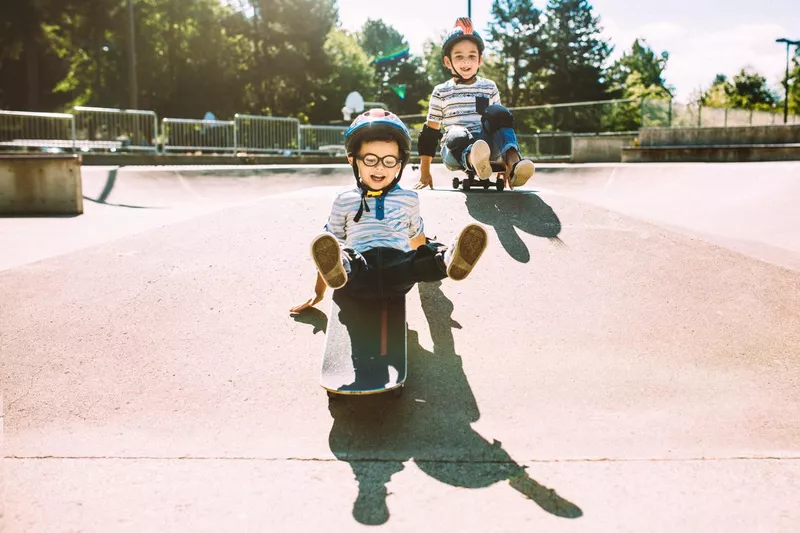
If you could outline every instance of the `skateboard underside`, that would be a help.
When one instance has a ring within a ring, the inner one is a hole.
[[[320,384],[331,394],[354,395],[376,394],[392,390],[402,391],[407,371],[405,297],[377,300],[354,299],[342,291],[335,290],[333,296],[327,329]]]

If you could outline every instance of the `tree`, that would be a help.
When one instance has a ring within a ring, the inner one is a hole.
[[[800,115],[800,47],[797,47],[793,61],[793,68],[790,72],[789,87],[789,112],[795,115]]]
[[[630,51],[624,53],[609,69],[609,81],[612,95],[618,98],[634,98],[646,93],[652,97],[670,99],[674,89],[666,84],[664,73],[669,57],[669,53],[665,51],[657,55],[647,44],[645,40],[636,38]]]
[[[531,87],[531,80],[543,66],[543,55],[547,45],[541,31],[541,11],[535,8],[531,0],[494,0],[492,6],[492,18],[489,28],[489,45],[496,54],[496,61],[492,66],[502,75],[500,80],[494,80],[505,87],[507,105],[514,107],[519,105],[524,98],[532,93],[535,87]]]
[[[420,101],[428,97],[432,89],[422,58],[410,56],[408,44],[403,35],[382,20],[368,19],[360,32],[359,41],[365,52],[372,58],[375,69],[376,92],[373,94],[375,99],[385,104],[394,112],[404,114],[416,114],[421,112]]]
[[[71,9],[73,4],[80,0],[64,0],[60,2],[53,0],[30,0],[23,2],[6,1],[0,3],[0,107],[36,111],[50,110],[61,107],[66,97],[52,92],[53,87],[66,73],[66,67],[52,48],[44,28],[55,20],[59,11]]]
[[[752,110],[771,110],[776,107],[780,99],[768,86],[764,77],[749,68],[744,68],[734,76],[732,81],[728,80],[726,76],[718,73],[709,89],[702,94],[700,101],[702,105],[710,107],[728,107]]]
[[[612,47],[600,37],[599,17],[594,16],[588,0],[549,0],[546,12],[545,32],[548,45],[546,55],[547,80],[543,95],[548,103],[592,101],[608,99],[607,82],[604,76],[604,68]],[[596,106],[576,108],[559,108],[555,110],[553,127],[560,130],[577,132],[598,131],[602,122],[602,110]]]
[[[442,32],[435,38],[430,38],[425,41],[423,45],[423,59],[425,66],[425,71],[429,82],[434,86],[442,83],[453,77],[452,74],[444,65],[442,57],[442,44],[446,36],[446,32]]]
[[[344,30],[338,28],[333,30],[329,33],[325,46],[325,50],[329,63],[334,65],[329,76],[322,84],[320,98],[309,112],[309,118],[313,121],[321,122],[341,119],[341,110],[348,94],[353,91],[357,91],[361,94],[373,94],[375,90],[375,70],[372,62],[360,45],[356,36]]]
[[[572,102],[607,99],[606,82],[604,75],[604,67],[612,48],[608,43],[600,38],[601,28],[599,24],[599,17],[595,17],[588,0],[549,0],[544,28],[547,42],[546,64],[549,74],[545,95],[549,102]]]

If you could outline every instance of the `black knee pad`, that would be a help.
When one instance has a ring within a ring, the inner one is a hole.
[[[445,135],[445,141],[448,151],[460,162],[464,150],[471,144],[472,136],[466,128],[453,128]]]
[[[514,118],[510,110],[499,104],[495,104],[490,106],[489,106],[483,114],[482,121],[483,128],[489,133],[493,133],[503,128],[514,128]]]

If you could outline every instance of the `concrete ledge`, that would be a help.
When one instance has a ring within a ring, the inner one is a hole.
[[[602,162],[622,162],[621,151],[623,147],[632,145],[636,135],[632,134],[625,135],[602,135],[592,136],[574,135],[572,142],[572,162],[577,163]]]
[[[0,214],[7,215],[83,214],[83,204],[81,174],[81,157],[77,155],[0,155]]]
[[[639,135],[640,146],[645,147],[705,146],[710,147],[721,145],[729,146],[734,145],[779,145],[800,143],[800,124],[722,127],[691,127],[669,128],[644,128],[640,130]]]
[[[622,148],[622,163],[651,162],[752,162],[775,161],[800,161],[800,142],[791,144],[758,144],[742,146],[730,145],[686,146],[654,146],[626,147]]]

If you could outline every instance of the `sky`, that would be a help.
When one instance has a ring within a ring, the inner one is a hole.
[[[757,3],[749,0],[674,0],[667,2],[652,0],[590,0],[595,15],[599,16],[604,38],[614,46],[611,59],[616,59],[630,49],[635,37],[643,38],[657,53],[668,51],[670,56],[665,73],[666,82],[676,88],[675,100],[685,102],[695,93],[707,88],[719,72],[733,78],[743,67],[750,67],[766,78],[769,85],[782,96],[786,59],[786,44],[774,42],[781,37],[800,41],[800,0],[769,0],[770,10],[762,9],[768,2]],[[467,0],[337,0],[341,27],[353,31],[358,30],[368,18],[381,19],[390,24],[406,37],[413,53],[421,55],[424,41],[441,33],[453,25],[456,18],[467,14]],[[491,0],[472,0],[472,19],[478,31],[486,27],[491,18]],[[534,6],[544,11],[547,0],[534,0]]]

